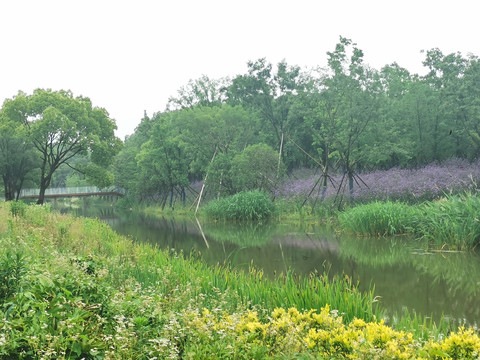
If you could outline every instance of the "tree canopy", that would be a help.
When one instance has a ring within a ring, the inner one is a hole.
[[[107,170],[114,158],[121,148],[122,142],[114,136],[115,122],[109,116],[105,109],[94,107],[89,98],[80,96],[75,98],[70,91],[53,91],[49,89],[37,89],[30,95],[20,92],[14,97],[5,101],[1,111],[1,119],[2,126],[7,126],[26,147],[32,148],[35,154],[34,166],[39,169],[39,177],[37,183],[40,188],[39,204],[43,203],[45,191],[51,184],[53,173],[62,166],[72,166],[72,159],[81,156],[89,161],[74,170],[84,173],[93,183],[102,186],[110,185],[114,179]],[[28,152],[23,156],[9,160],[15,167],[23,161],[31,165],[32,161],[26,161],[33,156]],[[5,168],[4,177],[9,172]]]

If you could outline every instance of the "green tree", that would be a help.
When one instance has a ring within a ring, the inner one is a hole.
[[[33,172],[38,163],[36,155],[27,139],[25,128],[20,124],[10,120],[0,111],[0,173],[2,177],[3,183],[5,200],[11,200],[18,199],[21,190],[25,183],[32,180]]]
[[[91,166],[80,170],[98,180],[99,171],[107,176],[106,168],[111,164],[114,157],[121,148],[122,142],[113,135],[116,128],[114,120],[110,119],[107,112],[101,108],[93,107],[89,98],[79,96],[75,98],[71,92],[36,89],[30,97],[20,93],[17,97],[6,101],[5,106],[19,109],[20,116],[27,130],[28,139],[36,150],[39,156],[40,180],[39,179],[40,192],[38,204],[44,203],[45,190],[50,186],[53,175],[58,168],[64,164],[68,166],[75,156],[83,156],[89,158]]]
[[[141,200],[147,193],[143,185],[142,177],[142,173],[136,157],[141,150],[142,145],[150,139],[150,134],[154,124],[153,118],[148,117],[146,113],[132,135],[127,137],[123,148],[115,158],[114,167],[115,184],[125,189],[130,197],[136,197]]]
[[[231,85],[226,89],[229,104],[239,104],[255,112],[259,116],[262,121],[262,130],[266,138],[262,140],[278,150],[278,167],[280,165],[284,150],[285,135],[293,136],[293,130],[296,124],[290,120],[289,114],[297,92],[304,86],[298,66],[289,66],[284,60],[278,64],[275,73],[273,70],[272,64],[268,63],[264,57],[254,62],[248,62],[248,73],[245,75],[240,75],[234,78]]]
[[[177,96],[168,98],[167,111],[178,110],[187,108],[191,108],[195,106],[205,107],[220,106],[226,101],[225,95],[223,89],[229,85],[229,79],[224,79],[214,80],[203,74],[199,79],[189,81],[187,85],[181,87],[177,92]]]
[[[460,93],[464,80],[465,72],[468,66],[468,60],[462,57],[461,53],[453,53],[445,55],[437,48],[426,51],[426,57],[423,63],[429,69],[429,73],[425,77],[425,81],[431,88],[434,92],[436,100],[436,115],[433,122],[431,131],[433,139],[433,148],[434,160],[442,160],[448,157],[466,157],[469,151],[469,145],[471,145],[467,138],[465,125],[463,115],[466,113],[461,110],[469,107],[468,101],[465,102]]]
[[[178,134],[172,124],[173,117],[171,113],[165,113],[158,117],[151,131],[150,138],[142,147],[136,158],[142,173],[142,185],[147,192],[155,196],[161,196],[162,209],[164,208],[169,197],[169,206],[173,208],[173,199],[175,190],[181,195],[183,201],[185,198],[185,187],[189,186],[188,172],[189,168],[184,145],[179,141]]]
[[[323,87],[322,94],[328,125],[325,134],[332,137],[329,141],[332,145],[332,149],[328,151],[328,157],[335,159],[343,167],[345,176],[348,180],[349,192],[353,194],[354,180],[358,168],[365,160],[365,152],[368,141],[361,138],[367,134],[370,126],[380,121],[378,110],[379,106],[378,100],[379,84],[376,80],[375,73],[363,64],[363,53],[351,40],[341,37],[333,52],[328,52],[328,62],[330,73],[324,79],[322,83]],[[343,179],[340,188],[344,185]]]
[[[230,174],[232,175],[232,182],[236,192],[252,190],[257,190],[270,191],[276,186],[278,169],[277,160],[278,160],[276,152],[269,146],[262,143],[248,146],[244,151],[234,157]],[[280,164],[280,170],[281,172],[284,164]]]

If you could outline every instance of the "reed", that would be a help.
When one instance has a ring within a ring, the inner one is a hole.
[[[338,214],[338,221],[342,229],[353,234],[359,234],[375,236],[387,236],[401,234],[406,234],[416,222],[419,213],[417,208],[404,203],[387,201],[382,203],[377,201],[371,203],[350,208]]]
[[[249,191],[235,194],[235,195],[210,201],[204,208],[205,213],[209,218],[227,220],[259,220],[269,218],[274,213],[275,207],[269,196],[265,193],[260,191]]]
[[[480,199],[474,194],[468,193],[463,195],[448,196],[438,201],[432,202],[427,202],[419,207],[420,211],[420,217],[414,229],[415,233],[420,236],[439,247],[445,246],[459,249],[474,248],[480,244]]]

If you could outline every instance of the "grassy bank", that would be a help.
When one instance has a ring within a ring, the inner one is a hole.
[[[351,208],[338,214],[339,225],[345,231],[357,234],[378,236],[383,235],[412,234],[418,238],[424,239],[435,246],[459,249],[469,249],[476,248],[480,242],[480,223],[479,219],[480,209],[480,199],[475,192],[461,195],[448,196],[436,201],[429,201],[415,205],[396,202],[376,202]]]
[[[196,359],[225,358],[245,359],[258,358],[370,358],[374,355],[380,359],[423,357],[433,359],[445,355],[475,358],[480,350],[480,338],[471,330],[461,329],[440,341],[417,339],[409,332],[395,330],[374,320],[375,312],[372,308],[373,294],[361,295],[347,279],[328,280],[322,275],[302,279],[294,278],[291,274],[273,281],[265,280],[261,273],[252,269],[249,273],[237,272],[220,267],[212,268],[197,260],[144,245],[136,245],[114,233],[108,226],[95,220],[69,217],[50,212],[48,207],[33,206],[11,210],[7,204],[0,204],[0,358],[5,359],[135,359],[170,358]]]

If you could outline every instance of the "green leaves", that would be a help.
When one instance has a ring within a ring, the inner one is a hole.
[[[39,203],[43,203],[43,195],[46,188],[50,185],[53,175],[58,168],[64,164],[69,165],[72,159],[79,156],[88,157],[91,162],[106,169],[112,162],[114,157],[121,148],[121,141],[114,136],[115,123],[104,109],[94,108],[89,98],[81,97],[75,98],[70,91],[57,91],[37,89],[29,96],[21,93],[13,99],[6,101],[2,110],[2,120],[16,122],[24,126],[27,134],[23,141],[35,150],[39,158],[35,164],[40,170],[39,182],[40,188],[40,194]],[[104,172],[104,182],[111,183],[111,176]],[[28,154],[21,158],[15,161],[22,164]],[[97,171],[97,183],[99,172]]]

